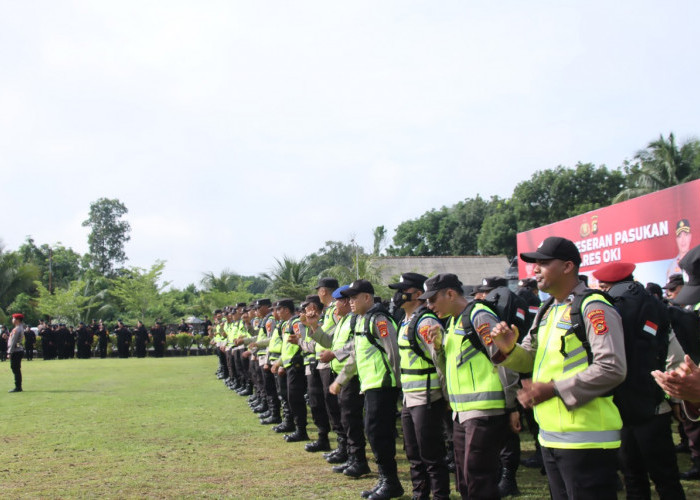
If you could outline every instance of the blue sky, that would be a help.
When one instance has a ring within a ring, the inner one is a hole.
[[[491,2],[154,2],[17,2],[2,0],[0,6],[0,163],[4,208],[0,217],[0,237],[8,249],[16,248],[30,234],[40,243],[61,242],[81,252],[87,251],[85,220],[90,202],[100,197],[120,198],[128,208],[133,237],[126,247],[130,265],[148,267],[157,259],[167,260],[165,277],[179,287],[200,280],[202,272],[229,268],[246,275],[267,271],[282,254],[299,257],[318,249],[327,240],[357,241],[369,248],[374,226],[385,225],[391,233],[401,221],[478,194],[509,196],[514,186],[537,170],[584,161],[616,167],[651,140],[673,131],[680,141],[700,134],[698,1]]]

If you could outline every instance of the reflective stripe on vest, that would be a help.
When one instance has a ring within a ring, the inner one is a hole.
[[[535,406],[534,413],[540,426],[539,441],[542,446],[567,449],[605,448],[610,449],[619,447],[622,424],[619,412],[613,401],[612,396],[600,396],[577,408],[568,410],[560,398],[556,397]],[[537,350],[534,363],[533,374],[533,382],[547,382],[567,379],[585,370],[589,365],[586,349],[571,328],[570,304],[553,304],[544,319],[540,321],[537,337]],[[582,302],[582,311],[592,302],[603,302],[610,305],[601,295],[592,295]]]
[[[289,368],[294,364],[303,363],[301,351],[299,346],[288,341],[289,337],[294,331],[294,325],[298,324],[300,321],[297,316],[286,322],[283,332],[283,340],[281,356],[281,363],[284,368]]]
[[[474,410],[505,409],[505,396],[499,376],[490,359],[472,344],[468,337],[462,324],[462,314],[450,320],[445,342],[446,372],[446,381],[449,398],[453,411],[460,412]],[[472,308],[470,320],[473,321],[476,315],[483,311],[494,314],[489,308],[482,304],[477,304]]]

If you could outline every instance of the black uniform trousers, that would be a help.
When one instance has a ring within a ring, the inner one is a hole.
[[[261,397],[265,397],[265,393],[264,384],[262,373],[262,369],[259,363],[258,357],[251,355],[250,358],[250,374],[257,394]]]
[[[35,344],[33,342],[31,343],[25,341],[25,347],[26,359],[29,360],[33,360]]]
[[[309,365],[310,370],[310,374],[306,376],[307,380],[307,387],[309,402],[309,406],[311,410],[312,419],[318,430],[319,437],[327,437],[330,430],[330,425],[324,397],[322,380],[319,371],[316,367],[316,363],[314,362]]]
[[[233,351],[224,351],[218,350],[223,356],[222,360],[223,364],[222,369],[223,369],[225,378],[229,378],[234,379],[236,375]]]
[[[365,431],[377,464],[386,475],[391,476],[395,475],[397,470],[396,459],[396,416],[398,388],[380,388],[365,390]]]
[[[541,448],[545,468],[550,488],[550,493],[553,500],[617,500],[616,486],[617,478],[617,449],[561,449],[542,446]]]
[[[287,377],[286,373],[281,375],[279,373],[276,375],[274,375],[276,384],[276,388],[279,400],[282,402],[288,403],[287,382]]]
[[[628,499],[651,499],[649,480],[650,476],[661,499],[684,499],[685,495],[679,479],[679,473],[671,430],[671,412],[665,414],[653,416],[649,421],[634,425],[624,425],[622,431],[622,443],[619,454],[621,467],[624,477],[626,494]]]
[[[700,459],[700,422],[694,422],[687,419],[683,421],[682,425],[688,440],[688,445],[690,449],[691,457],[694,459]]]
[[[278,410],[280,406],[280,402],[279,397],[277,392],[277,388],[275,379],[275,375],[270,372],[268,364],[268,369],[266,370],[263,369],[262,374],[264,384],[264,388],[268,403],[269,407],[270,405],[273,410]]]
[[[303,363],[295,363],[286,369],[287,395],[289,405],[294,421],[295,425],[299,428],[305,429],[307,425],[307,413],[306,404],[304,396],[306,391],[306,383],[305,368]]]
[[[344,435],[344,432],[341,420],[341,414],[338,396],[329,392],[329,387],[335,380],[336,376],[330,368],[331,367],[318,369],[322,384],[325,406],[328,416],[331,429],[339,435]]]
[[[98,341],[99,356],[103,359],[107,357],[107,351],[108,341],[109,340],[100,338]]]
[[[164,342],[166,341],[159,339],[154,339],[153,341],[154,353],[153,352],[154,357],[160,358],[164,356],[165,343]]]
[[[506,433],[504,446],[500,453],[500,462],[502,467],[514,473],[516,473],[519,467],[521,454],[521,444],[519,435],[512,431],[509,426]]]
[[[248,371],[249,367],[249,362],[248,358],[242,358],[242,349],[235,349],[232,351],[234,368],[234,372],[239,379],[243,382],[248,383],[249,379],[249,375]]]
[[[500,472],[499,455],[504,443],[505,436],[508,431],[508,416],[504,414],[494,416],[471,418],[462,423],[455,419],[453,425],[454,452],[455,456],[457,489],[463,499],[469,498],[471,500],[500,498],[498,487]]]
[[[20,389],[22,388],[21,359],[22,360],[24,353],[23,351],[17,351],[10,354],[10,359],[11,369],[14,375],[15,388]]]
[[[360,394],[360,384],[358,376],[353,376],[341,389],[338,400],[340,408],[342,425],[347,439],[347,443],[348,453],[352,455],[360,454],[364,460],[366,443],[365,439],[363,417],[364,399],[364,395]]]
[[[135,356],[139,358],[143,358],[146,357],[146,342],[137,340],[135,343]]]
[[[445,411],[445,401],[441,399],[428,405],[421,405],[410,407],[403,406],[401,417],[404,439],[404,447],[410,466],[410,473],[413,489],[413,496],[420,498],[429,498],[431,490],[435,499],[448,499],[450,494],[449,481],[449,472],[444,459],[446,453],[443,432],[443,415]]]

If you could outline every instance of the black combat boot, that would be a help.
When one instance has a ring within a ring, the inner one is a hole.
[[[286,442],[294,442],[307,441],[310,439],[308,435],[305,427],[296,427],[295,433],[285,435],[284,438]]]
[[[343,472],[343,474],[349,477],[358,478],[371,472],[366,457],[364,448],[355,453],[354,456],[354,460],[352,464],[347,468]]]
[[[516,478],[516,471],[503,467],[502,470],[501,478],[498,484],[499,491],[500,497],[505,497],[513,495],[519,495],[520,493],[517,485]]]
[[[253,391],[252,384],[248,383],[244,383],[244,387],[243,391],[239,392],[240,397],[241,396],[249,396],[253,395]]]
[[[283,413],[282,423],[273,427],[273,430],[278,433],[290,432],[295,430],[295,428],[291,411],[287,402],[283,401],[282,405],[282,409]]]
[[[692,467],[687,471],[680,474],[680,479],[685,480],[695,480],[700,479],[700,457],[692,457]]]
[[[15,387],[15,388],[7,392],[12,393],[23,392],[22,388],[20,387]]]
[[[393,498],[401,497],[404,493],[404,490],[398,477],[396,472],[388,474],[383,474],[385,478],[380,487],[373,492],[368,498],[371,500],[387,500]]]
[[[324,457],[328,463],[333,464],[339,464],[345,462],[347,459],[347,439],[343,436],[338,436],[337,440],[338,444],[337,448]]]
[[[522,465],[529,468],[543,468],[543,461],[542,457],[541,450],[538,446],[532,456],[526,459],[522,459],[521,462]]]
[[[305,445],[305,451],[310,452],[329,451],[331,450],[330,445],[327,434],[323,434],[319,433],[319,436],[317,440],[312,442]]]
[[[353,454],[349,454],[347,459],[345,462],[332,467],[332,471],[338,473],[344,473],[344,471],[355,463],[355,457]]]
[[[361,492],[361,498],[368,498],[383,486],[384,482],[386,481],[386,477],[382,471],[381,467],[379,467],[378,482],[370,490],[366,490]]]

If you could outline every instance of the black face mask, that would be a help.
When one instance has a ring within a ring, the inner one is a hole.
[[[398,308],[408,301],[412,300],[411,294],[404,291],[398,290],[394,295],[392,299],[394,306]]]

